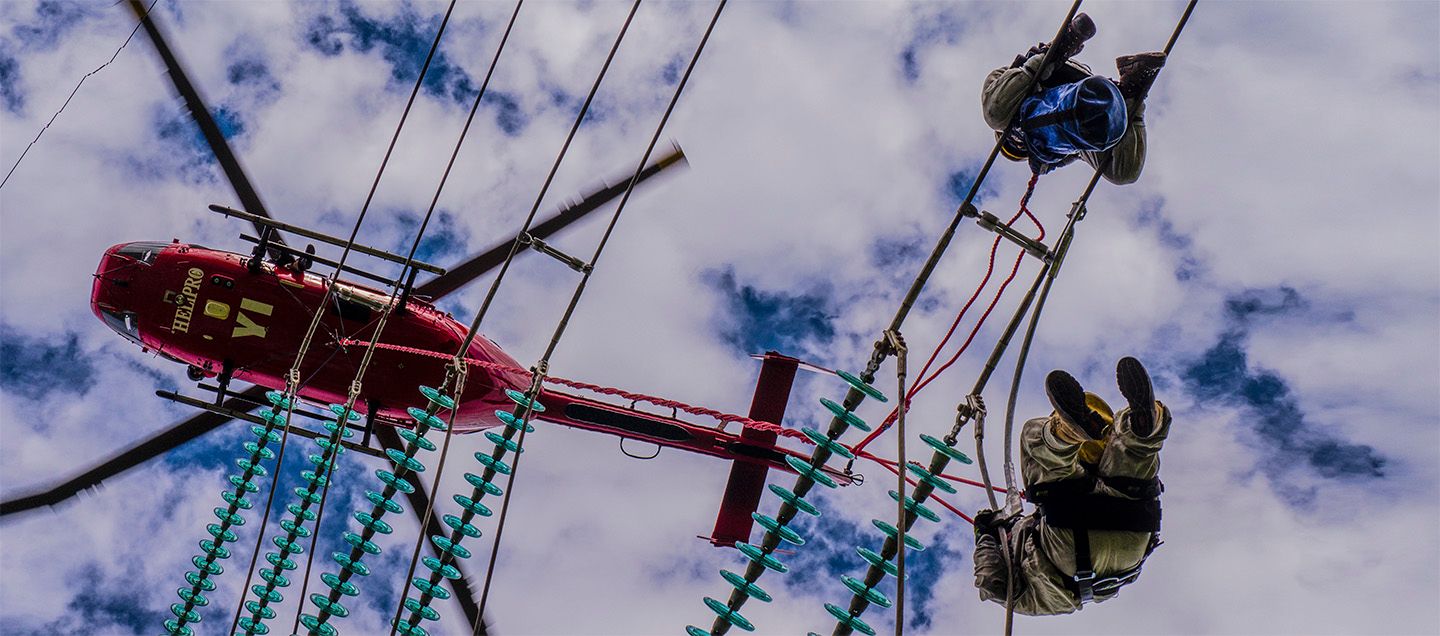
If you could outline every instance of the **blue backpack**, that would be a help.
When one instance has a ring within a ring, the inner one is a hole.
[[[1025,144],[1036,172],[1042,173],[1069,162],[1077,153],[1108,150],[1119,142],[1127,127],[1128,115],[1123,98],[1114,83],[1103,77],[1091,76],[1080,81],[1050,88],[1024,99],[1021,104],[1019,125],[1025,136]]]

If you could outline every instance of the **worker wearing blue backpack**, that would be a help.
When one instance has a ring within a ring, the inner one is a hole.
[[[1048,70],[1040,68],[1049,45],[1043,43],[1016,57],[1010,66],[996,69],[987,76],[982,92],[983,117],[1001,139],[1001,153],[1015,161],[1028,160],[1033,172],[1042,174],[1081,158],[1114,184],[1129,184],[1137,180],[1145,162],[1146,140],[1144,120],[1145,98],[1166,57],[1164,53],[1151,51],[1117,58],[1118,82],[1093,74],[1090,68],[1068,58],[1083,48],[1083,41],[1095,32],[1093,24],[1085,14],[1078,15],[1073,30],[1081,34],[1071,38],[1068,50],[1057,51]],[[1033,81],[1043,71],[1045,75]]]

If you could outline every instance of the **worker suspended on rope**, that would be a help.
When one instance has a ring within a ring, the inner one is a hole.
[[[1075,612],[1085,603],[1112,599],[1120,587],[1137,579],[1144,561],[1159,544],[1161,483],[1158,478],[1158,453],[1169,431],[1171,417],[1167,407],[1155,400],[1149,376],[1138,360],[1126,356],[1117,365],[1118,386],[1129,406],[1115,414],[1099,396],[1085,392],[1074,378],[1063,370],[1052,371],[1046,378],[1046,390],[1055,412],[1024,424],[1021,442],[1021,469],[1028,499],[1039,507],[1031,515],[1006,517],[985,509],[975,516],[976,549],[974,555],[976,582],[981,599],[1005,604],[1009,596],[1015,612],[1030,615],[1049,615]],[[1008,529],[1010,568],[1001,545],[1001,529]]]
[[[1039,175],[1072,162],[1078,156],[1102,173],[1106,179],[1118,185],[1133,183],[1140,175],[1147,151],[1144,121],[1145,99],[1167,56],[1162,52],[1138,53],[1117,58],[1118,82],[1093,74],[1089,67],[1070,59],[1095,32],[1094,22],[1081,12],[1059,40],[1049,68],[1028,93],[1050,46],[1044,42],[1017,56],[1011,65],[993,70],[986,78],[982,91],[982,109],[986,121],[1002,140],[1001,153],[1015,161],[1028,159],[1033,172]]]

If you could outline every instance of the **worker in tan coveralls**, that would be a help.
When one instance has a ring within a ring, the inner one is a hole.
[[[995,511],[985,510],[976,515],[975,577],[981,599],[1004,604],[1012,598],[1014,611],[1031,616],[1072,613],[1088,602],[1109,600],[1123,586],[1138,578],[1141,565],[1159,543],[1159,452],[1170,426],[1170,411],[1154,398],[1149,376],[1137,359],[1127,356],[1117,364],[1117,380],[1128,407],[1113,415],[1103,400],[1084,390],[1066,371],[1052,371],[1046,379],[1047,394],[1055,410],[1049,417],[1033,419],[1024,424],[1021,441],[1021,468],[1028,499],[1040,509],[1018,520],[999,518]],[[1000,530],[1006,529],[1014,568],[1007,568]],[[1015,573],[1012,590],[1007,571]]]
[[[987,76],[982,91],[982,107],[985,120],[1002,140],[1002,152],[1007,158],[1018,161],[1028,159],[1034,173],[1042,174],[1073,161],[1076,155],[1100,171],[1106,179],[1121,186],[1138,180],[1145,161],[1146,143],[1144,116],[1146,96],[1167,56],[1159,51],[1117,57],[1118,82],[1094,75],[1088,67],[1067,58],[1081,49],[1088,34],[1071,40],[1071,47],[1055,56],[1061,58],[1036,84],[1031,81],[1042,70],[1041,65],[1048,45],[1043,43],[1016,57],[1012,65],[996,69]],[[1082,13],[1076,20],[1089,23],[1089,35],[1094,33],[1093,23]]]

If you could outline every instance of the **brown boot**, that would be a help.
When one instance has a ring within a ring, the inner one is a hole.
[[[1166,60],[1166,54],[1162,52],[1147,52],[1123,56],[1116,59],[1116,63],[1119,74],[1118,88],[1123,96],[1128,99],[1144,100],[1149,90]]]
[[[1121,359],[1117,365],[1117,385],[1129,404],[1129,422],[1131,430],[1140,437],[1147,437],[1154,431],[1156,412],[1155,400],[1150,376],[1143,366],[1137,359],[1128,356]]]
[[[1071,428],[1070,435],[1062,435],[1069,441],[1076,443],[1104,438],[1104,423],[1094,414],[1086,403],[1086,398],[1082,387],[1074,377],[1062,370],[1054,370],[1046,376],[1046,394],[1063,423],[1061,428]]]

